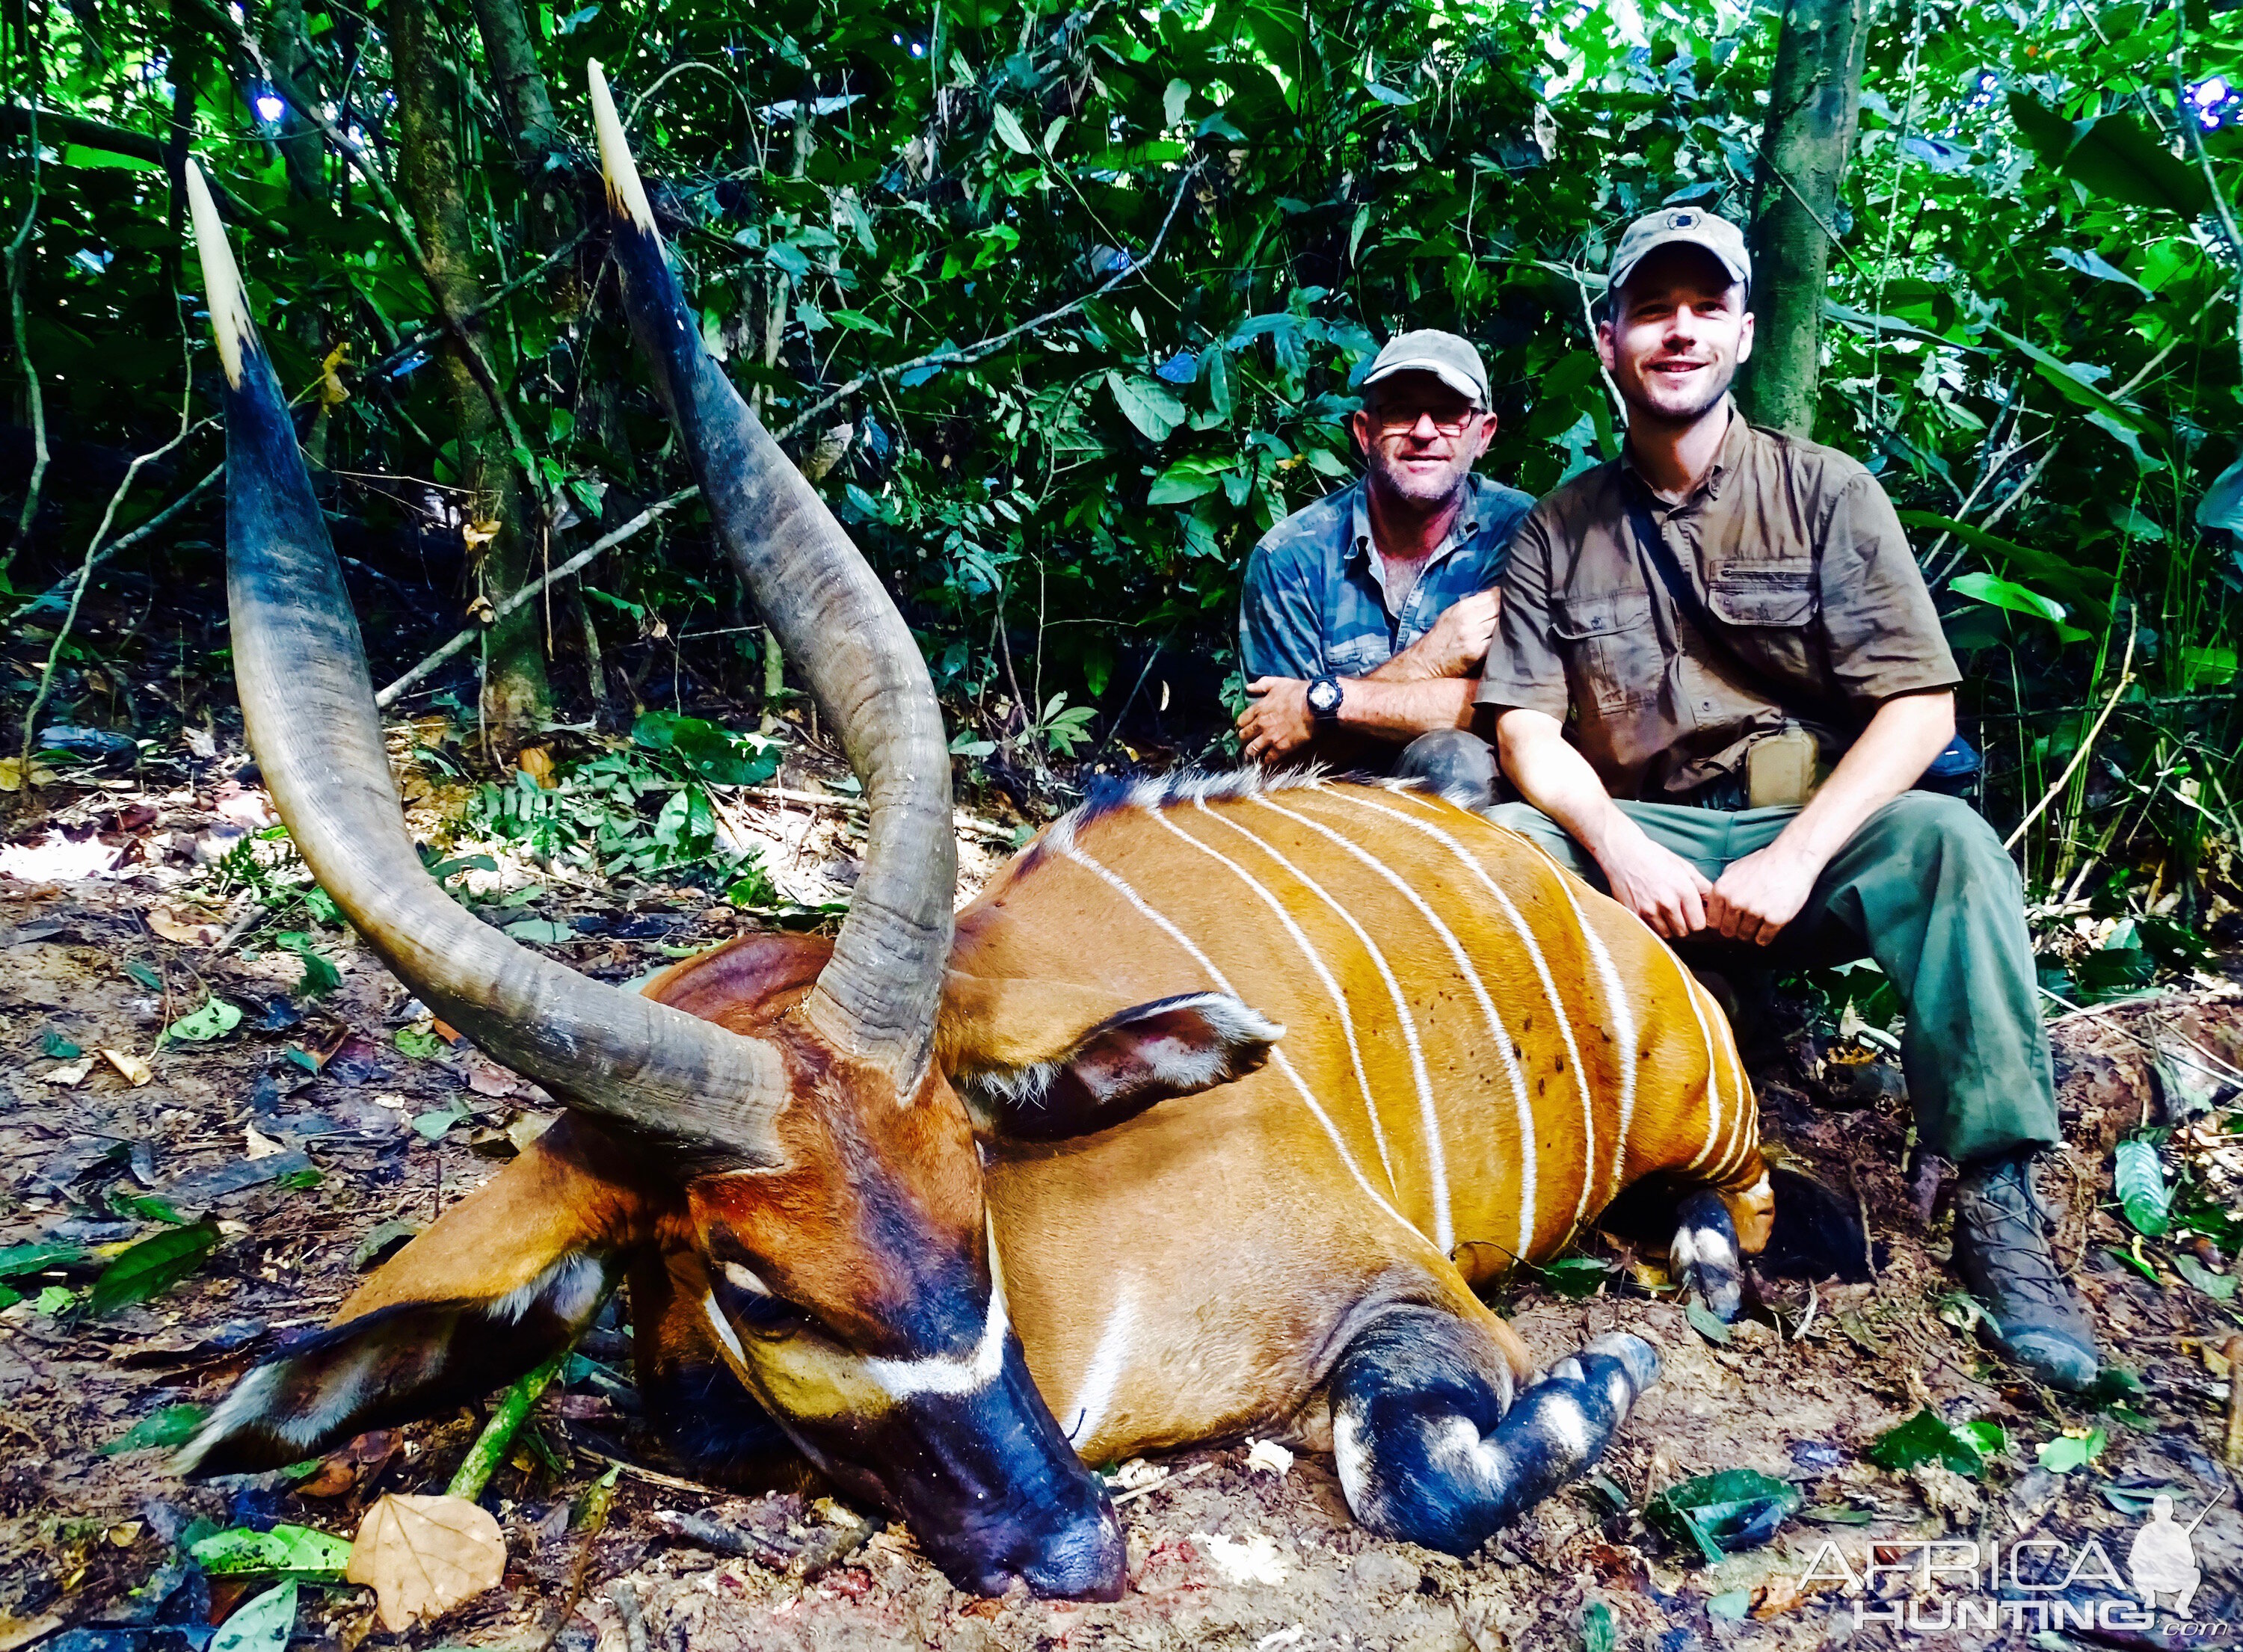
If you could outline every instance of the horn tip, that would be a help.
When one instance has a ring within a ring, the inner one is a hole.
[[[601,161],[612,208],[648,235],[657,234],[655,218],[610,91],[604,68],[597,60],[587,59],[587,77]]]
[[[245,350],[255,347],[256,337],[239,271],[214,196],[198,162],[191,155],[185,159],[183,171],[194,240],[204,276],[206,309],[229,386],[239,388],[242,380]]]

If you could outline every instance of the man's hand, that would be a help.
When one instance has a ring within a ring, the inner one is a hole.
[[[1634,913],[1664,939],[1679,939],[1708,927],[1707,898],[1714,888],[1693,864],[1654,842],[1624,816],[1614,816],[1623,829],[1618,829],[1595,854],[1614,898]]]
[[[1432,627],[1413,644],[1371,674],[1373,679],[1412,680],[1476,676],[1480,671],[1498,625],[1500,609],[1500,592],[1493,588],[1465,595],[1442,612]]]
[[[1788,847],[1781,839],[1732,863],[1714,887],[1706,906],[1708,925],[1729,938],[1766,945],[1795,917],[1805,903],[1822,870],[1821,863]]]
[[[1259,676],[1246,685],[1251,702],[1236,720],[1236,729],[1247,762],[1274,763],[1310,743],[1317,728],[1306,699],[1307,683],[1302,680]]]

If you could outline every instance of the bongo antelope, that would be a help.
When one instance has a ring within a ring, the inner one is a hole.
[[[1121,1531],[1089,1462],[1257,1430],[1330,1445],[1355,1514],[1372,1528],[1463,1553],[1599,1455],[1658,1367],[1646,1341],[1615,1333],[1544,1373],[1473,1287],[1559,1250],[1625,1187],[1655,1179],[1681,1197],[1677,1257],[1717,1307],[1734,1312],[1736,1258],[1766,1241],[1771,1211],[1753,1097],[1721,1011],[1648,930],[1515,836],[1430,796],[1310,777],[1198,776],[1111,789],[1046,831],[953,920],[948,755],[930,682],[910,635],[868,567],[703,351],[596,64],[591,87],[626,306],[729,554],[846,745],[870,805],[869,845],[849,915],[835,937],[755,935],[674,966],[635,995],[581,977],[469,919],[428,878],[403,829],[346,590],[205,185],[186,173],[228,393],[229,580],[239,687],[250,741],[303,859],[394,971],[455,1028],[564,1100],[569,1116],[369,1279],[324,1331],[246,1375],[184,1453],[185,1467],[213,1473],[299,1460],[361,1429],[442,1409],[504,1383],[580,1330],[610,1278],[628,1279],[641,1386],[686,1455],[716,1473],[770,1420],[841,1487],[898,1512],[961,1588],[1112,1597],[1124,1584]]]

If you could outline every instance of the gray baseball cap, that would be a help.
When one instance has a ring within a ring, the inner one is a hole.
[[[1731,222],[1697,206],[1678,206],[1662,209],[1636,218],[1624,232],[1614,252],[1609,271],[1607,292],[1618,292],[1644,259],[1659,249],[1674,245],[1694,245],[1712,254],[1737,282],[1751,286],[1751,261],[1742,231]]]
[[[1470,397],[1477,406],[1486,407],[1489,400],[1487,372],[1478,351],[1469,340],[1452,333],[1435,329],[1418,329],[1396,334],[1379,353],[1361,384],[1366,389],[1395,374],[1414,371],[1431,373],[1458,393]]]

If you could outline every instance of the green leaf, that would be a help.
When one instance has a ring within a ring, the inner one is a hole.
[[[1923,1462],[1937,1463],[1957,1473],[1974,1477],[1983,1474],[1989,1445],[2005,1448],[2006,1440],[1996,1425],[1990,1437],[1965,1424],[1960,1429],[1926,1407],[1895,1427],[1880,1434],[1865,1453],[1869,1461],[1896,1474],[1904,1474]]]
[[[1536,1270],[1541,1282],[1561,1296],[1578,1299],[1590,1297],[1616,1279],[1616,1272],[1611,1266],[1593,1257],[1566,1257],[1544,1265]]]
[[[2041,377],[2073,402],[2105,415],[2117,423],[2140,434],[2164,436],[2164,430],[2145,414],[2120,402],[2098,388],[2074,366],[2022,338],[1997,326],[1988,329],[2029,359]]]
[[[275,938],[276,944],[298,957],[303,964],[303,975],[291,993],[296,997],[318,997],[335,990],[340,984],[340,976],[334,966],[313,949],[313,937],[307,932],[290,931],[279,934]]]
[[[1985,573],[1972,572],[1950,581],[1950,589],[1958,594],[1993,607],[2054,621],[2062,621],[2067,614],[2063,605],[2017,584]]]
[[[193,1273],[216,1246],[219,1234],[214,1224],[205,1222],[169,1230],[137,1243],[120,1253],[95,1281],[89,1296],[88,1308],[96,1317],[104,1317],[123,1307],[156,1296]]]
[[[89,1254],[83,1246],[72,1244],[52,1242],[36,1242],[0,1247],[0,1279],[10,1279],[40,1272],[49,1267],[83,1260]]]
[[[2110,1246],[2104,1246],[2104,1254],[2112,1260],[2139,1273],[2152,1284],[2162,1287],[2165,1284],[2154,1266],[2127,1251]]]
[[[107,1197],[111,1207],[122,1214],[145,1221],[152,1221],[176,1226],[185,1225],[185,1220],[171,1203],[162,1199],[127,1192],[121,1188],[112,1188]]]
[[[41,1035],[41,1054],[49,1058],[67,1061],[76,1058],[83,1053],[79,1046],[51,1030],[45,1030]]]
[[[546,919],[530,918],[517,921],[505,926],[503,932],[511,938],[522,942],[551,944],[575,939],[575,931],[567,925]]]
[[[2175,1267],[2189,1283],[2216,1300],[2226,1302],[2233,1300],[2239,1282],[2234,1275],[2215,1273],[2192,1256],[2184,1252],[2176,1252],[2172,1258]]]
[[[196,1011],[165,1027],[163,1037],[170,1039],[200,1043],[212,1041],[233,1031],[240,1023],[242,1013],[239,1007],[226,1000],[212,996]]]
[[[2129,1222],[2140,1232],[2152,1238],[2166,1234],[2170,1224],[2169,1199],[2157,1144],[2137,1137],[2118,1142],[2115,1152],[2114,1188]]]
[[[209,1642],[208,1652],[285,1652],[297,1617],[299,1583],[293,1579],[254,1598],[238,1608],[219,1629]]]
[[[1155,443],[1162,442],[1186,417],[1185,406],[1175,394],[1157,380],[1140,376],[1128,376],[1109,369],[1104,379],[1120,410],[1141,433]]]
[[[1152,483],[1146,500],[1148,507],[1185,503],[1212,492],[1217,487],[1223,462],[1198,458],[1178,460]]]
[[[161,976],[145,962],[137,958],[126,960],[124,967],[128,976],[143,987],[153,991],[161,991],[165,986]]]
[[[2239,662],[2237,651],[2234,648],[2186,645],[2178,650],[2186,688],[2191,690],[2226,686],[2237,676]]]
[[[1791,1484],[1751,1469],[1739,1468],[1685,1481],[1660,1492],[1643,1509],[1646,1521],[1677,1541],[1694,1542],[1708,1564],[1717,1564],[1726,1555],[1766,1543],[1802,1503],[1801,1493]]]
[[[2041,160],[2053,166],[2062,163],[2078,135],[2073,124],[2024,92],[2011,92],[2007,100],[2009,113],[2025,143]]]
[[[59,1316],[73,1309],[80,1299],[77,1293],[64,1286],[49,1286],[42,1289],[33,1303],[34,1310],[40,1314],[51,1318]]]
[[[2095,193],[2127,205],[2172,211],[2189,222],[2211,209],[2210,191],[2200,168],[2175,157],[2136,114],[2113,112],[2084,126],[2061,164],[2062,171]]]
[[[1618,1640],[1617,1628],[1610,1608],[1603,1601],[1592,1600],[1583,1607],[1581,1628],[1583,1652],[1614,1652]]]
[[[286,1574],[296,1576],[339,1578],[348,1563],[352,1549],[351,1541],[305,1526],[280,1523],[264,1532],[244,1528],[229,1528],[205,1537],[190,1545],[189,1555],[212,1575]]]
[[[1182,121],[1192,87],[1189,83],[1181,78],[1173,78],[1168,83],[1163,94],[1163,114],[1165,124],[1173,128]]]
[[[998,136],[1007,147],[1023,156],[1034,155],[1034,151],[1025,131],[1015,116],[1001,103],[992,106],[993,124]]]
[[[444,1108],[428,1111],[414,1116],[411,1122],[413,1129],[426,1139],[434,1142],[439,1140],[455,1125],[469,1116],[464,1108],[455,1105]]]
[[[433,1059],[442,1053],[444,1045],[431,1028],[416,1025],[408,1025],[398,1029],[394,1037],[394,1044],[404,1054],[418,1059]]]
[[[2004,560],[2017,570],[2059,592],[2070,609],[2088,614],[2099,622],[2108,617],[2108,605],[2098,590],[2108,591],[2109,579],[2041,549],[2018,543],[1963,521],[1928,512],[1910,509],[1897,512],[1900,520],[1909,527],[1947,533],[1961,542]]]
[[[1685,1304],[1685,1313],[1687,1321],[1700,1335],[1711,1343],[1725,1346],[1731,1340],[1731,1329],[1694,1293]]]
[[[2220,473],[2207,488],[2197,505],[2195,514],[2198,523],[2203,527],[2243,533],[2243,458],[2240,458]]]
[[[2040,1444],[2036,1448],[2038,1467],[2052,1474],[2068,1474],[2093,1462],[2102,1453],[2107,1442],[2106,1431],[2098,1426],[2083,1438],[2066,1434]]]
[[[111,1455],[144,1449],[174,1447],[185,1444],[194,1434],[207,1414],[205,1407],[187,1402],[164,1407],[137,1422],[124,1434],[99,1448],[101,1454]]]

